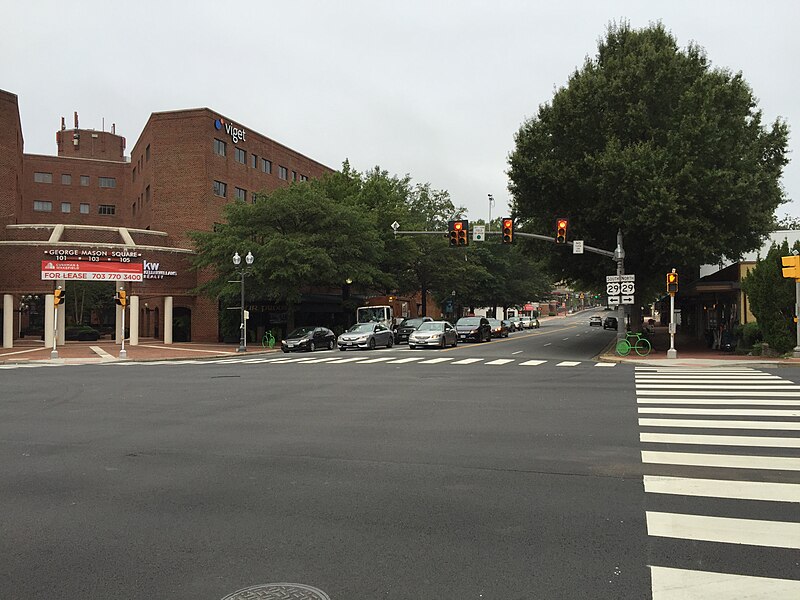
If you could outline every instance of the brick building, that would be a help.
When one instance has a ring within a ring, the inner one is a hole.
[[[77,274],[91,269],[113,271],[123,264],[141,265],[137,276],[114,286],[125,288],[130,299],[129,324],[132,344],[141,336],[173,341],[173,326],[179,327],[180,340],[218,341],[219,308],[216,300],[194,295],[200,275],[189,268],[192,250],[187,233],[192,230],[210,230],[222,217],[222,206],[231,201],[250,201],[254,192],[269,191],[296,181],[320,177],[332,169],[206,108],[153,113],[127,157],[125,140],[112,124],[111,131],[80,129],[77,112],[70,130],[63,119],[56,135],[57,156],[25,154],[17,95],[0,90],[0,289],[4,347],[10,347],[28,323],[32,297],[39,299],[45,316],[53,317],[53,292],[59,284],[69,293],[70,280],[98,276]],[[59,310],[58,336],[63,344],[64,311]],[[44,326],[45,343],[52,343],[52,323]],[[117,308],[117,338],[122,334]],[[44,273],[48,267],[66,275]],[[88,262],[100,263],[103,267],[86,267]]]

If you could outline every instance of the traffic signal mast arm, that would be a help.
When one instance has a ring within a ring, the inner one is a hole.
[[[434,235],[442,237],[448,237],[449,231],[406,231],[396,230],[394,235]],[[548,236],[537,234],[525,233],[518,231],[514,231],[514,236],[519,237],[540,240],[555,243],[553,236]],[[615,252],[601,249],[584,244],[584,251],[590,252],[611,258],[615,258]],[[496,231],[488,231],[484,233],[488,236],[502,235],[502,232]],[[565,245],[572,246],[573,241],[567,241]]]

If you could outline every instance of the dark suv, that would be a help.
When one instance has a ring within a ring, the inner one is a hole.
[[[479,342],[490,341],[492,334],[492,329],[488,319],[484,317],[463,317],[457,321],[456,326],[459,341],[475,341]]]
[[[616,317],[606,317],[603,323],[603,329],[609,329],[618,330],[618,321]]]
[[[394,334],[395,339],[395,343],[399,344],[408,342],[408,339],[411,333],[419,328],[422,323],[432,321],[434,320],[430,317],[425,317],[409,318],[405,318],[397,327]]]

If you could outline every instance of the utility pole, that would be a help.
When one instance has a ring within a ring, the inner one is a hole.
[[[617,275],[621,280],[621,276],[625,274],[624,269],[624,264],[625,252],[623,246],[623,238],[621,229],[619,229],[617,235],[617,246],[614,252],[613,258],[617,264]],[[623,309],[622,314],[622,324],[618,323],[617,332],[617,340],[619,341],[625,337],[627,332],[625,327],[626,315],[628,309],[628,305],[622,305]]]

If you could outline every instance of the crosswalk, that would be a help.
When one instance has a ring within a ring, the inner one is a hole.
[[[800,599],[800,452],[800,385],[773,374],[748,368],[719,370],[637,367],[635,372],[641,451],[647,507],[645,517],[653,560],[650,569],[653,600],[747,599],[794,600]],[[678,543],[690,559],[680,562],[674,545]],[[710,556],[723,556],[709,569],[706,559]],[[659,552],[659,545],[666,545],[670,550]],[[725,561],[734,553],[740,559]],[[748,559],[741,561],[743,547]]]
[[[468,357],[464,358],[460,356],[446,357],[425,355],[407,356],[403,353],[395,353],[376,357],[370,353],[360,353],[356,356],[341,355],[344,353],[326,353],[326,357],[310,354],[298,357],[289,355],[276,357],[271,355],[244,359],[239,358],[211,359],[197,359],[137,362],[132,361],[105,363],[118,366],[143,365],[177,365],[194,364],[243,365],[268,365],[272,366],[289,365],[359,365],[363,364],[372,365],[379,363],[385,365],[426,365],[459,366],[471,365],[480,366],[510,366],[533,367],[548,364],[563,368],[583,366],[604,367],[614,367],[618,363],[606,363],[590,361],[528,360],[519,360],[510,358]]]

